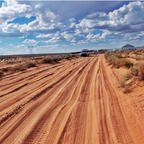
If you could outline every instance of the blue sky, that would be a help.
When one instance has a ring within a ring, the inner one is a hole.
[[[144,46],[144,2],[136,1],[131,2],[125,1],[59,1],[28,1],[6,0],[0,2],[0,55],[15,54],[42,53],[68,52],[78,51],[84,48],[93,49],[98,49],[105,48],[109,49],[114,48],[118,48],[128,43],[132,44],[136,46]]]

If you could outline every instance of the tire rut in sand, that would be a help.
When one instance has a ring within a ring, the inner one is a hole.
[[[118,98],[119,94],[115,86],[112,86],[111,80],[109,76],[108,77],[107,67],[105,67],[104,59],[105,58],[101,55],[96,58],[87,58],[80,60],[75,61],[70,65],[68,63],[59,67],[54,68],[53,70],[58,70],[53,74],[47,78],[46,75],[47,70],[44,72],[36,74],[35,77],[32,77],[31,82],[27,85],[21,88],[16,89],[16,91],[12,91],[14,96],[17,92],[20,92],[18,96],[15,96],[16,100],[15,102],[13,98],[13,104],[3,98],[10,98],[11,94],[5,93],[5,96],[0,98],[1,106],[6,101],[8,105],[3,105],[3,111],[10,112],[2,121],[0,127],[0,143],[5,144],[67,144],[138,144],[133,142],[133,141],[127,126],[128,124],[123,113],[121,105]],[[24,95],[21,91],[31,86],[31,92]],[[24,82],[28,82],[28,78],[26,81],[21,80]]]
[[[63,78],[63,79],[67,79],[66,76],[66,74]],[[70,72],[68,75],[70,74],[73,75],[73,72]],[[77,71],[75,68],[75,73]],[[55,91],[57,90],[55,89],[52,90]],[[61,86],[61,84],[58,85]],[[51,92],[53,93],[55,92]],[[81,67],[80,66],[80,68],[81,68]],[[59,90],[58,89],[58,91],[59,91]],[[47,98],[47,97],[46,96],[46,98]]]
[[[10,106],[9,104],[7,107],[6,103],[7,101],[7,103],[13,105],[11,104],[16,104],[15,102],[22,100],[24,98],[25,98],[30,95],[35,91],[35,92],[42,88],[43,87],[47,86],[49,84],[50,86],[50,84],[53,80],[53,78],[58,77],[59,80],[60,75],[64,73],[66,71],[65,67],[64,69],[60,70],[53,75],[47,78],[37,81],[35,81],[35,84],[33,81],[26,84],[25,87],[21,87],[24,88],[20,90],[22,91],[14,91],[14,93],[9,93],[11,94],[7,95],[2,99],[0,99],[0,103],[4,103],[6,105],[3,107],[1,107],[0,111],[5,108]],[[69,69],[71,68],[73,71],[74,67],[75,66],[66,66],[70,68]],[[77,65],[83,64],[81,63]],[[72,72],[70,69],[70,73]],[[32,88],[29,88],[30,87]]]

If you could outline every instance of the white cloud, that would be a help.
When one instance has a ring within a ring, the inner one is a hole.
[[[31,11],[31,7],[25,4],[20,4],[15,0],[5,0],[5,2],[3,2],[1,7],[0,10],[0,19],[1,23],[6,23],[10,21],[12,21],[16,18],[18,17],[16,16],[24,16],[25,14],[30,12]]]
[[[123,33],[134,33],[143,30],[144,26],[144,2],[131,2],[127,5],[124,5],[118,9],[115,10],[108,13],[100,12],[96,12],[89,15],[79,21],[74,18],[70,18],[62,23],[58,16],[53,12],[46,7],[44,3],[39,4],[25,3],[19,1],[13,0],[6,0],[2,3],[2,7],[0,9],[0,36],[2,32],[3,33],[12,34],[15,36],[19,36],[31,34],[37,34],[36,38],[42,38],[47,39],[42,41],[45,43],[53,43],[61,41],[65,41],[74,43],[77,42],[81,43],[89,41],[94,42],[101,40],[103,40],[107,37],[112,35],[120,35]],[[9,23],[17,18],[22,17],[30,18],[32,15],[36,18],[27,24]],[[26,44],[37,44],[38,42],[34,40],[27,39],[23,42]],[[136,39],[141,38],[144,34],[144,33],[140,33],[131,37],[131,39]],[[126,39],[126,36],[123,38]]]
[[[143,30],[144,24],[144,2],[136,1],[138,2],[131,2],[127,5],[124,5],[121,7],[120,8],[108,13],[108,14],[101,12],[97,12],[90,15],[89,15],[80,22],[79,26],[83,28],[91,28],[100,29],[104,29],[108,30],[113,31],[130,32],[136,32],[142,30]]]
[[[50,34],[40,34],[35,37],[37,38],[50,38],[54,35]]]
[[[15,0],[6,0],[2,3],[2,7],[0,7],[0,20],[1,22],[0,27],[2,32],[7,33],[13,33],[17,32],[21,33],[34,32],[49,30],[51,30],[58,26],[61,26],[61,23],[57,21],[57,16],[51,11],[47,9],[46,9],[44,4],[38,5],[37,4],[35,5],[30,3],[23,4],[25,3],[19,3]],[[8,23],[10,22],[16,19],[16,18],[23,17],[29,18],[33,16],[35,16],[35,20],[27,24],[22,24]]]
[[[48,10],[44,12],[40,11],[35,11],[35,14],[32,16],[36,16],[36,19],[33,21],[27,24],[21,25],[19,28],[20,32],[24,32],[35,31],[50,30],[54,29],[56,26],[60,25],[60,23],[57,23],[56,25],[56,15],[52,12]]]
[[[30,44],[35,45],[39,42],[33,39],[25,39],[23,42],[23,44]]]
[[[68,41],[72,40],[73,36],[73,35],[66,32],[63,32],[61,35]]]
[[[95,41],[99,39],[100,38],[100,34],[96,34],[96,35],[90,33],[86,36],[87,40]]]

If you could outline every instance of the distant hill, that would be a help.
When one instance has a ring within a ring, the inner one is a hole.
[[[124,50],[132,49],[135,49],[135,46],[128,44],[124,46],[121,48]]]

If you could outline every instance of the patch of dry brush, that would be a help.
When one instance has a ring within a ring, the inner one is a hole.
[[[28,61],[18,64],[14,66],[3,68],[0,69],[0,76],[1,78],[4,74],[5,73],[9,73],[7,72],[13,73],[19,71],[23,71],[30,68],[35,67],[39,64],[55,64],[64,59],[65,59],[69,60],[73,58],[77,58],[78,57],[77,55],[73,55],[67,54],[68,55],[54,56],[53,57],[51,56],[42,57],[42,58],[38,60],[33,60],[32,58],[32,60],[28,62]]]
[[[105,54],[105,58],[108,62],[111,65],[116,68],[124,67],[128,69],[128,73],[127,73],[121,77],[120,84],[120,86],[124,88],[124,91],[125,93],[130,92],[130,86],[132,83],[132,81],[137,79],[138,80],[143,81],[144,79],[144,59],[137,59],[136,63],[133,63],[129,58],[131,53],[134,54],[135,57],[138,57],[139,55],[143,56],[144,54],[144,50],[143,49],[141,50],[132,50],[118,51],[106,52]],[[139,53],[142,52],[143,52],[143,53]],[[140,60],[142,61],[139,61]]]

